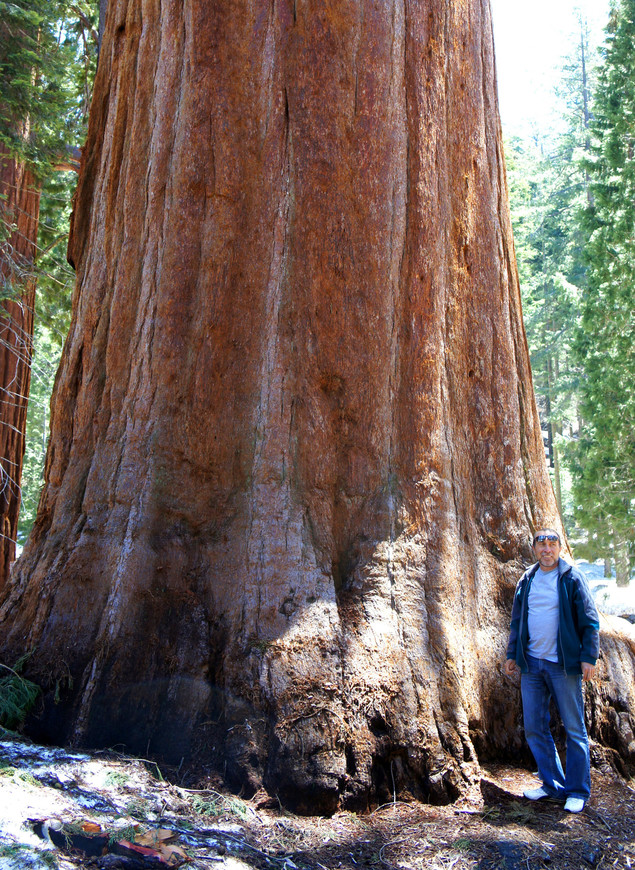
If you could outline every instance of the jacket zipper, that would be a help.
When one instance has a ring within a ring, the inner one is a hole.
[[[562,587],[564,582],[559,571],[558,578],[558,603],[559,609],[558,614],[559,618],[558,623],[558,643],[562,660],[562,664],[565,676],[568,676],[566,665],[566,660],[565,658],[561,635],[560,619],[560,615],[562,608]]]
[[[523,629],[525,610],[528,598],[529,590],[533,577],[526,577],[526,584],[527,587],[522,599],[520,620],[519,625],[519,643],[525,667],[528,668],[525,651],[523,647]]]

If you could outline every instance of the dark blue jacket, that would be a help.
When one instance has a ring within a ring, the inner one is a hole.
[[[559,662],[567,673],[581,673],[581,661],[595,665],[599,652],[599,619],[596,607],[586,580],[578,570],[560,558],[558,568],[559,615],[558,641],[557,645]],[[523,673],[527,673],[528,617],[528,596],[534,576],[539,567],[537,562],[521,576],[517,584],[511,618],[511,628],[507,652],[507,659],[514,659]]]

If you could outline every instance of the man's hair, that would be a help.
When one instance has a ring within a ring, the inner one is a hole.
[[[534,534],[532,540],[532,547],[535,543],[538,534],[545,533],[551,533],[556,535],[560,544],[561,540],[559,533],[555,529],[548,527],[544,528],[539,528]]]

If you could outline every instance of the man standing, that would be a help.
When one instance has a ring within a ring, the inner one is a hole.
[[[587,583],[577,570],[560,558],[561,542],[558,533],[551,529],[542,529],[534,534],[533,549],[538,562],[525,572],[517,584],[513,606],[505,672],[510,676],[520,668],[525,736],[536,761],[543,786],[523,792],[526,798],[533,800],[550,797],[565,800],[565,811],[581,812],[590,794],[590,756],[584,717],[582,682],[593,678],[599,649],[599,617]],[[563,770],[549,726],[549,701],[555,699],[566,733],[566,776]]]

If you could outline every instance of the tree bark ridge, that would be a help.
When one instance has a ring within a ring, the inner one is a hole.
[[[298,809],[327,811],[405,790],[437,801],[452,799],[478,778],[477,753],[504,752],[519,741],[513,713],[514,690],[493,663],[502,655],[513,585],[529,552],[530,527],[557,523],[533,395],[511,236],[496,98],[489,7],[476,0],[379,5],[366,0],[311,6],[301,3],[182,4],[111,0],[68,250],[78,274],[74,314],[55,393],[46,486],[33,534],[0,610],[10,651],[27,642],[61,703],[48,702],[41,726],[47,735],[97,746],[125,741],[131,750],[223,764],[229,779],[252,790],[264,784]]]

